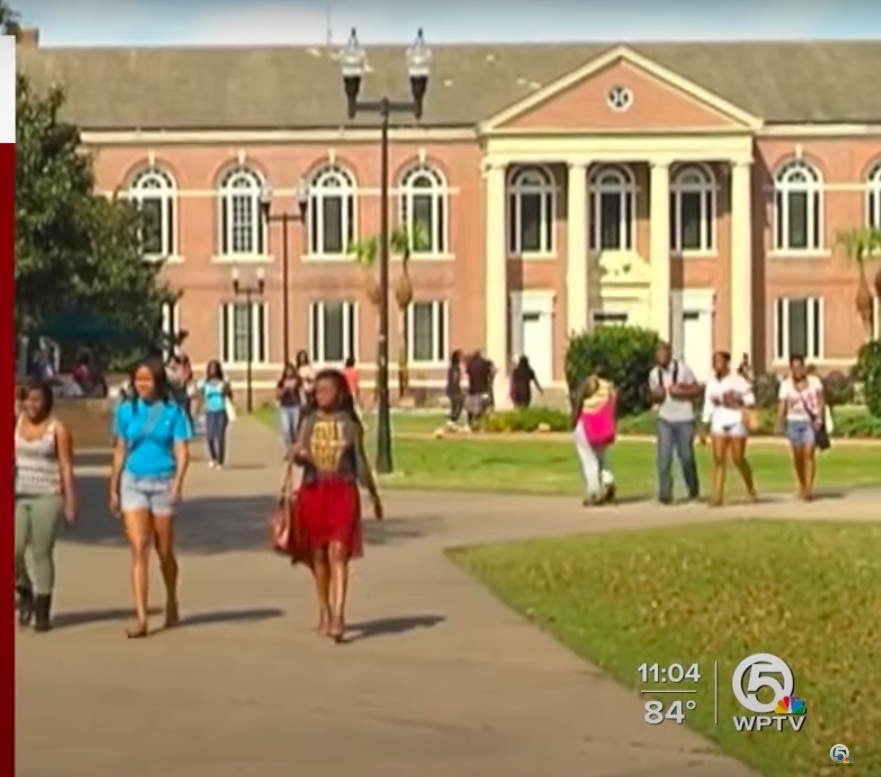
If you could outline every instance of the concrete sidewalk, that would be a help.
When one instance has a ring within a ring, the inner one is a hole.
[[[91,777],[124,773],[130,777],[284,777],[301,772],[312,777],[450,777],[548,777],[747,777],[751,771],[716,755],[707,742],[679,725],[645,725],[641,701],[507,609],[444,558],[444,547],[481,541],[750,516],[831,513],[828,505],[784,502],[709,512],[700,507],[663,510],[644,504],[586,512],[572,499],[461,494],[387,493],[388,521],[368,524],[368,554],[354,569],[350,618],[354,638],[348,645],[332,646],[313,634],[314,608],[308,575],[266,551],[266,522],[279,482],[280,449],[271,432],[256,422],[242,421],[232,427],[232,467],[219,472],[195,463],[179,525],[185,625],[179,630],[140,641],[127,641],[122,634],[129,611],[128,554],[118,523],[105,512],[106,471],[102,461],[85,457],[80,472],[85,502],[81,527],[70,533],[59,552],[58,628],[50,635],[21,634],[17,639],[17,777]],[[873,509],[878,518],[878,497],[840,499],[834,512]],[[157,576],[153,600],[161,605]]]

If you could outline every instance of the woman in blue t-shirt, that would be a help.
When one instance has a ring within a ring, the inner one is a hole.
[[[206,378],[198,384],[199,395],[201,399],[200,404],[205,416],[206,438],[211,468],[222,468],[225,462],[225,456],[226,448],[225,444],[227,427],[229,422],[227,407],[227,402],[232,399],[232,392],[229,383],[225,380],[221,364],[216,360],[211,360],[206,367]]]
[[[110,508],[114,515],[121,516],[132,550],[131,580],[136,612],[136,624],[127,631],[129,639],[147,636],[148,573],[150,549],[155,544],[167,593],[165,627],[172,628],[179,622],[177,591],[178,567],[174,553],[172,520],[175,507],[180,500],[189,460],[188,442],[192,439],[192,428],[186,413],[172,397],[164,366],[160,359],[147,359],[137,365],[132,374],[133,396],[122,401],[115,414],[114,432],[116,436],[110,479]]]

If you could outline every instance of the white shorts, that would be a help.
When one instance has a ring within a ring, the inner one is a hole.
[[[710,426],[710,432],[713,437],[736,438],[746,438],[748,435],[748,430],[742,421],[733,424],[729,423],[719,423],[713,420]]]

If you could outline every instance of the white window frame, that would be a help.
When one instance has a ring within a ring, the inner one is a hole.
[[[594,327],[601,326],[627,326],[630,320],[630,316],[627,312],[619,311],[610,311],[599,310],[591,312],[591,321]]]
[[[261,202],[261,195],[266,182],[257,171],[244,165],[239,165],[227,171],[222,178],[219,190],[219,255],[225,258],[234,258],[238,260],[259,257],[265,257],[267,248],[267,226]],[[239,197],[248,200],[246,207],[250,212],[250,225],[252,250],[234,250],[236,201]]]
[[[821,361],[825,358],[824,354],[825,324],[825,305],[823,297],[783,297],[775,299],[773,313],[774,361],[780,363],[788,363],[792,355],[790,341],[790,305],[794,302],[807,300],[807,353],[801,354],[808,361]],[[813,343],[815,331],[818,335],[819,341]],[[782,341],[782,350],[778,347]]]
[[[338,299],[314,300],[309,306],[308,349],[310,360],[315,364],[337,366],[342,365],[347,357],[351,356],[357,362],[359,358],[359,305],[357,301]],[[343,359],[338,361],[330,361],[326,360],[324,337],[325,305],[341,303],[343,307]],[[351,331],[347,331],[345,324],[349,320],[353,321]]]
[[[881,163],[878,163],[871,171],[867,178],[866,211],[866,225],[871,228],[881,229]]]
[[[138,172],[128,190],[128,196],[140,210],[146,200],[158,200],[160,204],[160,235],[161,249],[159,253],[144,252],[144,259],[156,261],[176,256],[177,234],[177,188],[175,180],[168,172],[155,166],[150,166]]]
[[[788,163],[778,171],[774,181],[774,227],[773,240],[774,252],[790,254],[815,254],[824,252],[824,188],[823,179],[818,169],[812,165],[802,160]],[[803,247],[794,247],[789,244],[789,223],[790,195],[796,193],[807,194],[807,245]]]
[[[874,302],[873,313],[873,339],[881,339],[881,297],[874,297],[873,304]]]
[[[634,250],[635,240],[636,203],[637,187],[632,169],[625,165],[602,165],[591,173],[589,181],[589,197],[591,210],[589,243],[591,252],[625,252]],[[602,226],[601,218],[602,210],[602,196],[617,195],[620,199],[621,216],[620,233],[623,237],[623,244],[615,248],[601,248]]]
[[[406,172],[402,178],[399,204],[400,210],[400,220],[406,229],[412,256],[416,258],[438,257],[447,255],[448,206],[448,187],[445,179],[441,172],[431,165],[421,163]],[[431,212],[432,228],[428,236],[428,246],[421,251],[414,248],[413,231],[414,198],[427,196],[431,201]],[[429,185],[420,187],[416,185],[420,181],[427,181]]]
[[[671,247],[674,251],[686,254],[711,254],[715,252],[716,240],[716,196],[717,186],[714,174],[707,166],[696,164],[689,164],[678,169],[675,173],[671,187],[673,225]],[[699,246],[695,248],[683,248],[683,198],[684,194],[696,194],[700,196],[700,235]]]
[[[357,239],[358,204],[356,179],[349,171],[336,163],[321,167],[313,176],[309,186],[309,197],[307,213],[308,223],[308,257],[318,259],[347,259],[351,257],[350,243]],[[331,197],[339,197],[341,201],[342,250],[338,252],[329,252],[325,249],[324,218],[324,201]]]
[[[181,331],[180,310],[180,305],[177,301],[173,303],[163,303],[161,307],[161,326],[163,335],[167,337],[169,344],[173,342]],[[171,349],[167,347],[163,347],[163,358],[167,360],[171,355]]]
[[[407,338],[408,360],[410,364],[424,366],[434,366],[445,365],[449,358],[449,303],[445,300],[416,300],[408,307],[407,316]],[[432,358],[428,360],[417,360],[415,353],[415,305],[430,305],[432,309]]]
[[[529,258],[554,256],[556,241],[556,224],[557,190],[554,177],[549,169],[543,166],[524,166],[513,169],[508,186],[508,221],[506,225],[508,252],[510,256]],[[540,204],[539,211],[539,250],[523,250],[523,227],[522,223],[523,201],[524,196],[538,196]]]
[[[218,336],[220,357],[223,364],[240,367],[247,364],[247,355],[243,354],[241,359],[234,359],[236,338],[235,333],[235,311],[236,307],[249,305],[245,300],[229,300],[221,304]],[[251,301],[252,331],[252,337],[251,348],[253,365],[265,365],[270,363],[270,345],[269,340],[270,328],[268,303],[264,300]],[[260,353],[261,331],[262,329],[263,352]]]

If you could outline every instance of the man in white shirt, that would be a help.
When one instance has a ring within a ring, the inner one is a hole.
[[[672,504],[673,496],[672,464],[674,452],[680,463],[689,501],[699,498],[700,489],[694,451],[695,429],[695,415],[694,404],[700,393],[700,386],[692,370],[683,362],[673,359],[669,343],[660,343],[656,353],[656,366],[649,375],[649,390],[658,412],[657,425],[657,451],[658,499],[663,504]]]

